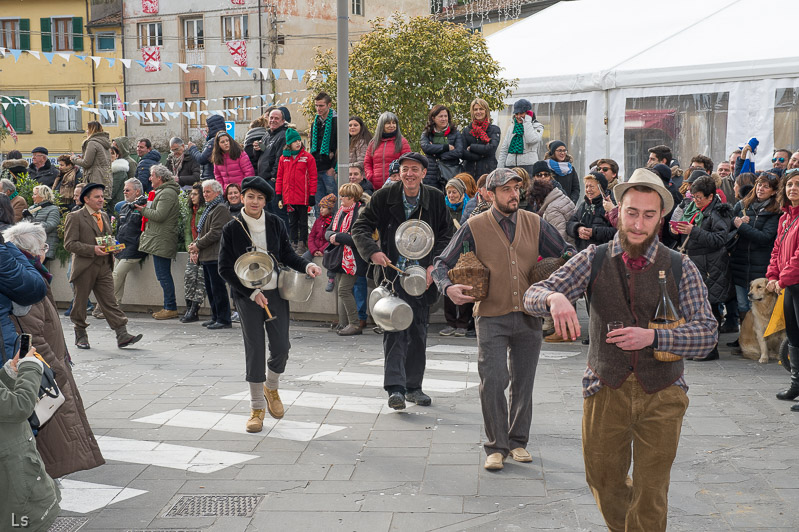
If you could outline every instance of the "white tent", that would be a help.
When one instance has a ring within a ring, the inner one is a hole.
[[[771,147],[799,148],[799,43],[789,23],[799,17],[799,2],[792,0],[582,0],[561,2],[488,37],[489,51],[504,69],[503,76],[520,80],[510,103],[523,96],[535,104],[537,114],[553,121],[552,136],[565,140],[585,172],[588,162],[603,156],[614,158],[622,166],[640,166],[647,157],[646,148],[659,143],[671,145],[682,165],[686,166],[691,156],[702,152],[718,162],[753,135],[760,140],[758,168],[771,168]]]

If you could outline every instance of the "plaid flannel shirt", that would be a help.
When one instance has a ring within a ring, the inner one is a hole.
[[[688,256],[682,255],[682,275],[679,288],[679,311],[686,321],[685,325],[669,330],[656,330],[658,349],[682,356],[690,355],[699,356],[706,354],[716,345],[718,336],[717,329],[718,324],[712,314],[706,287],[698,270]],[[591,267],[596,251],[596,246],[592,245],[575,256],[566,264],[548,278],[530,287],[525,293],[523,301],[526,311],[537,316],[549,316],[549,311],[546,301],[547,297],[554,292],[559,292],[565,295],[569,301],[574,302],[586,291],[590,279]],[[583,379],[583,396],[587,397],[599,391],[603,385],[598,377],[587,366]],[[608,254],[613,258],[623,252],[619,240],[618,233],[609,245]],[[649,263],[654,260],[659,242],[657,237],[647,250],[644,256]],[[683,375],[674,383],[687,392],[688,387]]]

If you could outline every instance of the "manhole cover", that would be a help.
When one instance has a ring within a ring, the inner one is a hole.
[[[51,526],[48,532],[77,532],[82,526],[88,522],[88,518],[84,517],[57,517]]]
[[[176,503],[163,515],[167,517],[175,517],[206,516],[213,517],[222,516],[251,517],[262,496],[250,495],[201,495],[189,496],[180,496]]]

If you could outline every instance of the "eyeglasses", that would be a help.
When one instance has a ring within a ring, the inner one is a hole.
[[[602,172],[610,172],[612,169],[609,167],[598,167],[597,169]]]
[[[554,151],[557,153],[563,153],[567,152],[567,149],[565,148],[559,148]]]
[[[49,250],[49,245],[46,243],[45,243],[42,248],[42,252],[45,253],[47,253]]]
[[[534,175],[534,177],[549,177],[552,175],[548,172],[539,172]]]
[[[772,163],[775,163],[779,161],[780,163],[784,163],[786,159],[784,158],[786,157],[778,157],[780,158],[775,157],[773,158],[772,159]]]

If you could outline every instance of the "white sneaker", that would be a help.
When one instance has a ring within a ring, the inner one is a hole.
[[[451,336],[455,333],[456,329],[452,327],[448,326],[447,326],[438,333],[442,336]]]

